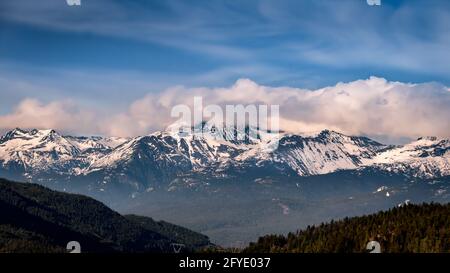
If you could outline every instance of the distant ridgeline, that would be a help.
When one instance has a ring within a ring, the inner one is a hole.
[[[67,252],[66,248],[68,241],[76,241],[80,243],[82,252],[174,252],[174,244],[183,244],[182,251],[192,251],[210,245],[208,237],[182,227],[163,222],[155,222],[152,218],[130,215],[125,217],[110,209],[100,202],[86,196],[64,193],[50,190],[42,186],[31,184],[18,183],[0,179],[0,253],[9,252],[41,253],[58,252]]]
[[[334,252],[365,252],[366,244],[372,240],[378,241],[381,245],[382,252],[395,253],[413,252],[418,253],[430,252],[437,253],[450,253],[450,204],[438,204],[432,203],[419,205],[405,205],[383,212],[361,217],[347,218],[318,226],[311,226],[295,233],[290,233],[286,236],[278,235],[270,235],[259,238],[256,243],[252,243],[243,251],[247,253],[296,253],[323,252],[327,253]]]

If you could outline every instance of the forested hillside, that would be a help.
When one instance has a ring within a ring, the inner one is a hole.
[[[431,252],[435,253],[450,252],[450,204],[440,204],[432,203],[417,205],[405,205],[367,216],[348,218],[339,221],[335,221],[317,226],[308,226],[305,230],[301,230],[294,233],[290,233],[286,236],[280,235],[270,235],[262,237],[255,243],[251,243],[243,252],[250,253],[281,253],[342,252],[365,252],[367,242],[373,240],[380,242],[382,252],[397,253],[411,252],[418,253]]]
[[[186,244],[185,250],[194,250],[209,244],[209,239],[205,236],[181,227],[163,222],[156,222],[149,218],[141,217],[125,217],[110,209],[100,202],[85,196],[52,191],[40,185],[11,182],[0,178],[0,252],[66,252],[66,246],[69,241],[79,241],[83,252],[173,252],[172,243]]]

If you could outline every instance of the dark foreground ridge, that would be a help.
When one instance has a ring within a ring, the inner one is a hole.
[[[66,248],[68,241],[76,241],[80,243],[82,252],[173,252],[173,244],[184,244],[182,251],[192,251],[210,245],[208,237],[185,228],[164,222],[157,222],[148,217],[134,216],[123,216],[109,208],[100,202],[86,196],[64,193],[50,190],[42,186],[34,184],[11,182],[0,178],[0,252],[15,252],[35,253],[67,252]]]
[[[450,204],[425,203],[420,205],[405,205],[367,216],[347,218],[318,226],[311,226],[295,233],[290,233],[286,236],[278,235],[270,235],[262,237],[255,243],[251,243],[244,251],[245,253],[344,253],[365,252],[367,243],[373,239],[380,243],[382,252],[387,253],[450,253]]]

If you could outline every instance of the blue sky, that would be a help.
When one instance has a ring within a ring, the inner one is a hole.
[[[80,7],[68,6],[64,0],[15,1],[0,1],[0,114],[7,114],[21,101],[27,98],[37,99],[45,103],[57,100],[69,99],[87,106],[94,106],[112,112],[116,109],[126,109],[130,103],[150,93],[155,93],[172,86],[201,87],[229,86],[241,78],[248,78],[262,85],[295,87],[313,89],[375,76],[394,81],[421,83],[434,81],[450,86],[450,0],[383,0],[380,7],[368,6],[365,0],[276,0],[246,1],[224,0],[155,1],[83,0]]]

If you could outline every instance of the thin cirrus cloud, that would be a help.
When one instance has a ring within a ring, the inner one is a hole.
[[[28,128],[53,128],[69,133],[87,132],[93,134],[124,136],[132,136],[143,135],[166,128],[174,119],[170,117],[171,108],[178,104],[193,105],[194,96],[202,96],[204,105],[213,104],[223,105],[234,104],[280,104],[281,129],[294,133],[315,131],[323,129],[331,129],[352,135],[366,135],[374,137],[411,138],[427,135],[432,135],[446,137],[450,137],[450,92],[448,87],[436,83],[414,84],[388,81],[382,78],[372,77],[365,80],[359,80],[347,83],[339,83],[333,86],[312,90],[287,87],[268,87],[247,79],[240,79],[230,86],[217,88],[202,87],[196,88],[188,88],[180,86],[172,87],[156,93],[151,93],[131,103],[127,110],[108,116],[101,112],[68,102],[60,102],[56,101],[44,104],[32,99],[27,99],[18,104],[12,112],[0,117],[0,128],[4,130],[18,126]]]
[[[30,5],[29,1],[18,0],[1,2],[0,19],[14,24],[27,25],[47,30],[50,38],[48,45],[56,52],[64,52],[65,47],[76,51],[66,42],[50,43],[58,39],[52,37],[55,33],[82,34],[88,34],[100,39],[111,37],[118,38],[128,42],[118,54],[137,50],[129,45],[136,41],[173,49],[183,53],[175,62],[179,63],[169,68],[185,67],[182,73],[189,74],[194,68],[206,73],[211,70],[218,70],[225,66],[239,67],[260,65],[286,71],[295,71],[298,76],[310,71],[321,76],[322,80],[314,87],[328,85],[343,79],[334,75],[347,75],[346,80],[376,75],[416,82],[435,80],[449,84],[448,72],[450,60],[450,2],[444,0],[384,2],[381,7],[375,8],[367,5],[365,0],[351,1],[297,1],[293,0],[275,1],[139,1],[85,1],[79,9],[66,6],[65,1],[43,0],[37,5]],[[171,62],[172,52],[158,51],[161,60],[142,58],[144,64],[131,62],[117,62],[117,66],[129,65],[134,68],[154,63],[158,67]],[[102,49],[82,36],[71,42],[100,55]],[[272,78],[276,73],[269,71],[255,79],[264,83],[289,84],[288,79],[277,80]],[[111,66],[110,55],[97,57],[85,65],[104,63]],[[71,52],[82,56],[78,60],[89,59],[83,53]],[[229,78],[225,82],[218,79],[215,84],[231,83]],[[147,49],[138,53],[144,57],[149,54]],[[239,77],[252,77],[242,72]],[[43,52],[42,56],[54,56]],[[174,84],[187,84],[182,81]]]

